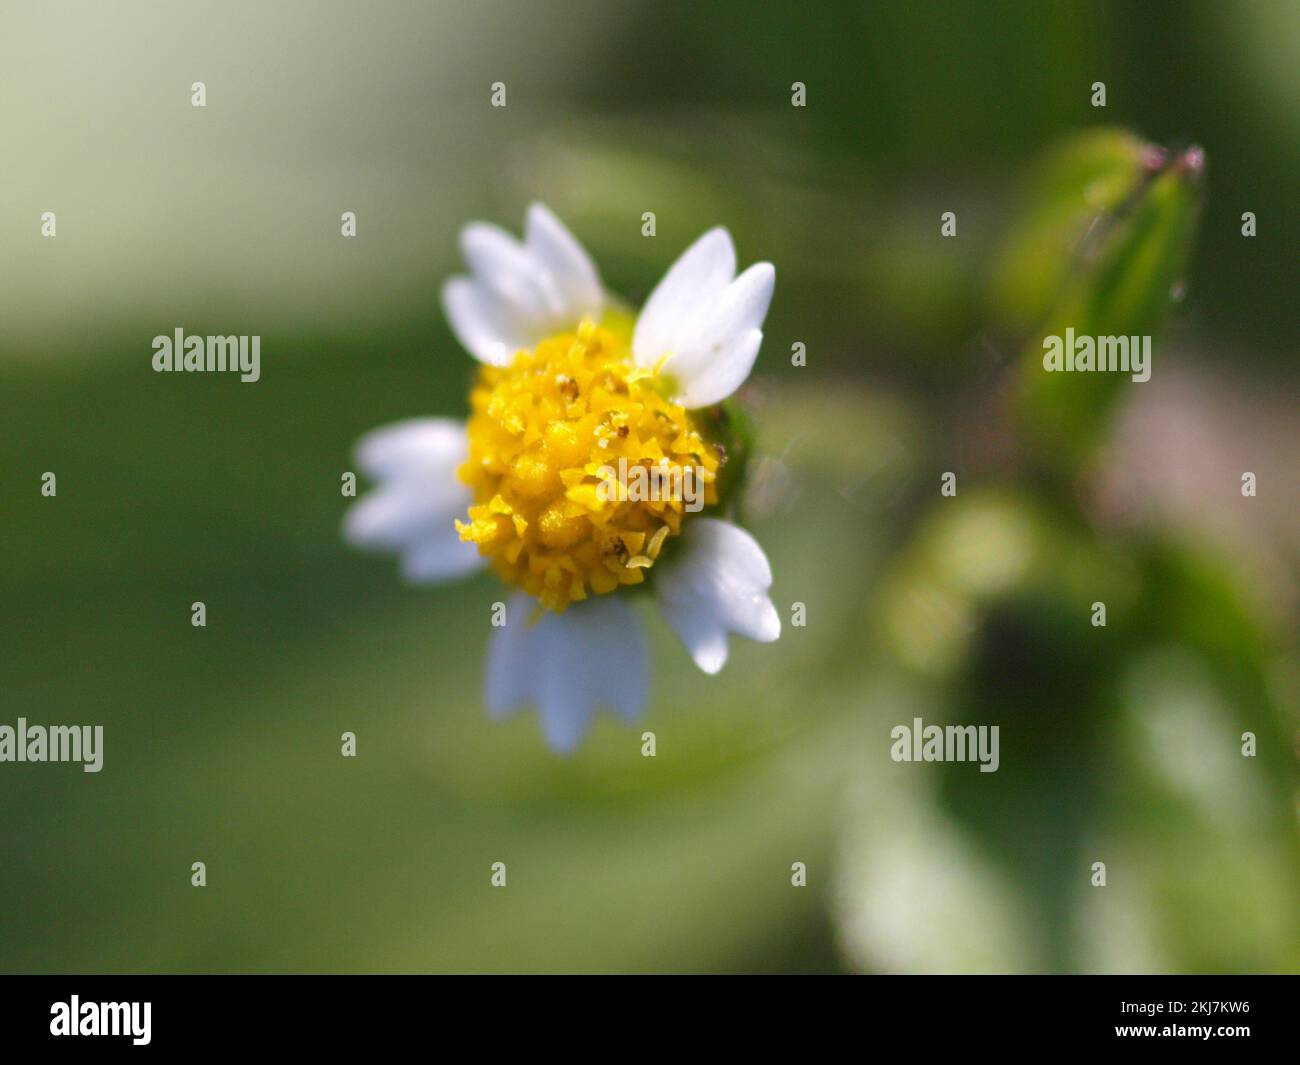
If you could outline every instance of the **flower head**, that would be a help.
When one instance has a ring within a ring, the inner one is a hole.
[[[713,431],[723,418],[711,411],[745,381],[757,355],[776,276],[770,263],[756,263],[737,277],[733,243],[724,229],[710,230],[680,257],[634,320],[605,295],[593,263],[575,239],[546,208],[537,203],[528,210],[522,243],[495,226],[474,222],[462,232],[461,249],[472,274],[448,281],[442,299],[454,332],[482,365],[470,397],[469,423],[420,418],[373,431],[357,445],[360,468],[380,484],[347,514],[345,533],[357,545],[400,553],[405,577],[422,582],[456,577],[486,562],[517,591],[488,651],[487,702],[494,716],[536,703],[548,741],[562,751],[577,745],[597,705],[606,704],[631,721],[644,707],[648,678],[644,640],[624,590],[649,585],[666,619],[704,672],[715,673],[725,664],[729,632],[766,642],[778,638],[781,623],[767,594],[772,578],[765,554],[748,533],[712,513],[724,505],[721,471],[732,457]]]
[[[560,612],[574,602],[643,582],[668,537],[680,535],[686,499],[660,492],[649,498],[611,498],[603,472],[615,462],[653,467],[670,480],[699,469],[706,484],[705,503],[715,503],[719,452],[697,432],[684,408],[665,399],[655,374],[633,365],[626,338],[585,318],[575,332],[544,339],[532,352],[522,351],[508,367],[484,366],[471,397],[472,415],[468,424],[469,457],[459,474],[475,493],[467,522],[456,522],[461,538],[475,543],[506,582],[521,587],[545,607]]]

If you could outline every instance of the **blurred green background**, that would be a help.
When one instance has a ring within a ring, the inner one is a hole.
[[[0,764],[0,969],[7,971],[1295,971],[1300,960],[1300,859],[1296,822],[1297,414],[1294,192],[1300,172],[1300,12],[1295,3],[593,4],[547,3],[14,3],[0,13],[0,364],[3,548],[0,552],[0,722],[103,724],[105,768]],[[743,514],[771,558],[785,631],[775,646],[734,643],[728,668],[706,679],[651,613],[653,759],[640,757],[640,735],[603,716],[575,758],[549,754],[531,714],[491,724],[480,701],[492,577],[437,589],[404,587],[393,563],[342,546],[340,478],[360,433],[398,417],[463,414],[472,367],[441,316],[437,288],[458,266],[456,231],[474,217],[517,228],[532,199],[548,202],[592,251],[608,287],[639,303],[679,252],[711,224],[730,227],[742,262],[774,261],[779,281],[749,402],[760,444]],[[1093,322],[1158,327],[1151,382],[1107,387],[1069,375],[1038,389],[1035,327],[1086,313]],[[150,338],[175,329],[262,336],[262,381],[152,373]],[[889,730],[913,719],[1001,726],[1001,770],[891,762]],[[1141,163],[1145,142],[1205,149],[1204,171],[1159,190]],[[509,887],[489,888],[491,862],[507,862]],[[342,211],[358,213],[358,238],[338,236]],[[358,758],[339,757],[342,731],[358,734]],[[507,83],[508,107],[489,108],[491,82]],[[57,212],[57,238],[40,236],[41,212]],[[207,628],[190,627],[192,601],[207,603]],[[940,237],[941,212],[957,213],[957,237]],[[40,496],[42,472],[57,472],[58,497]],[[1107,628],[1089,624],[1095,600],[1108,602]],[[189,105],[194,80],[207,83],[207,108]],[[807,863],[808,887],[790,886],[793,861]],[[207,863],[208,887],[189,886],[195,860]],[[1107,863],[1107,887],[1090,887],[1092,862]],[[943,472],[958,474],[957,497],[939,496]],[[807,604],[807,627],[787,624],[794,601]],[[790,106],[792,82],[807,83],[807,107]],[[657,213],[657,237],[640,236],[642,212]],[[1241,212],[1257,214],[1258,236],[1241,236]]]

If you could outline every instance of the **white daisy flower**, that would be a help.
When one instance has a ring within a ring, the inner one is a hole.
[[[674,263],[635,319],[607,296],[586,250],[544,205],[534,203],[527,212],[522,243],[497,226],[473,222],[461,232],[461,249],[471,274],[451,279],[443,289],[443,305],[457,337],[482,365],[471,394],[469,422],[428,418],[401,422],[370,432],[357,444],[357,464],[378,485],[347,512],[346,539],[361,547],[397,553],[408,581],[452,580],[487,563],[517,591],[507,606],[506,626],[494,629],[487,657],[486,697],[493,717],[535,704],[548,743],[565,752],[579,744],[597,707],[606,706],[631,723],[643,712],[648,685],[647,651],[638,619],[626,600],[633,589],[649,587],[666,620],[703,672],[716,673],[727,661],[729,633],[766,643],[779,638],[781,621],[767,593],[773,577],[765,554],[749,533],[719,516],[744,456],[731,437],[732,411],[721,404],[747,379],[757,355],[776,276],[771,263],[756,263],[738,276],[732,239],[722,227],[707,232]]]

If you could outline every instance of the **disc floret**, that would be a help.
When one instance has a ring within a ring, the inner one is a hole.
[[[678,535],[695,508],[680,490],[646,493],[609,491],[610,471],[644,467],[660,485],[699,484],[704,507],[716,504],[721,449],[704,438],[685,409],[669,400],[670,384],[655,370],[634,365],[627,334],[615,327],[600,327],[588,317],[575,331],[546,338],[531,350],[520,350],[507,366],[483,366],[471,395],[472,414],[468,424],[469,457],[457,474],[474,492],[467,520],[455,523],[461,539],[475,543],[503,579],[527,592],[548,609],[561,612],[574,602],[645,582],[667,540]]]

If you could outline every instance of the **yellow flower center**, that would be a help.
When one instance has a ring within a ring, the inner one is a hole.
[[[572,333],[547,338],[532,351],[521,350],[506,367],[483,366],[471,396],[472,413],[468,423],[469,457],[457,473],[475,494],[468,521],[455,523],[462,540],[475,542],[503,579],[533,595],[546,608],[561,612],[572,602],[643,582],[668,537],[679,534],[684,516],[717,501],[718,450],[698,433],[685,409],[666,400],[664,382],[656,372],[633,366],[626,328],[598,326],[588,318]]]

